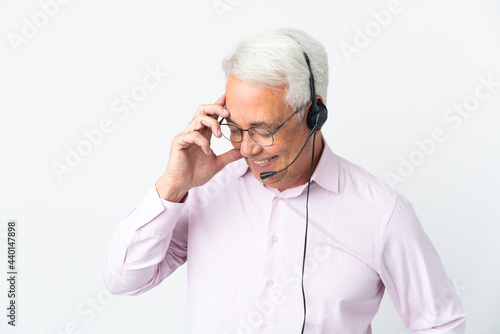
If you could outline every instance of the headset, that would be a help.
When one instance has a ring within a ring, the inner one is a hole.
[[[304,145],[299,153],[299,156],[312,134],[313,136],[313,142],[311,162],[308,181],[306,203],[306,219],[304,239],[304,248],[302,265],[301,286],[303,301],[303,309],[304,313],[301,334],[304,334],[306,319],[307,308],[306,303],[306,298],[304,286],[304,281],[305,263],[307,250],[308,232],[308,207],[310,186],[314,163],[314,155],[315,147],[316,131],[322,127],[327,120],[328,114],[326,106],[321,102],[316,101],[315,85],[313,73],[311,67],[309,58],[304,50],[303,52],[310,74],[309,83],[310,81],[311,102],[311,106],[308,111],[307,120],[307,124],[311,131]],[[301,44],[296,41],[300,45]]]
[[[311,67],[309,58],[305,51],[303,51],[304,56],[310,75],[309,79],[311,96],[311,105],[308,111],[307,118],[307,125],[311,130],[304,145],[295,159],[285,169],[292,165],[302,152],[311,136],[313,136],[312,153],[307,189],[306,206],[306,216],[304,240],[304,249],[302,263],[301,285],[303,301],[303,307],[304,313],[301,334],[304,334],[307,310],[306,303],[306,298],[304,286],[305,258],[306,260],[308,233],[308,205],[311,180],[314,164],[314,155],[315,147],[316,131],[322,127],[328,118],[328,112],[325,104],[321,102],[317,102],[316,99],[315,85],[313,73]],[[302,48],[301,44],[293,37],[287,34],[290,37]]]
[[[277,171],[259,173],[261,180],[263,180],[287,169],[297,160],[307,144],[312,135],[313,137],[311,162],[307,187],[306,208],[306,218],[304,240],[304,248],[302,264],[302,275],[301,280],[304,314],[301,334],[305,333],[304,332],[307,312],[305,291],[304,286],[304,280],[305,262],[307,249],[308,221],[308,207],[310,186],[313,168],[314,166],[314,157],[316,133],[324,124],[328,117],[328,112],[325,104],[316,101],[315,82],[308,55],[303,51],[302,51],[310,74],[309,79],[311,98],[311,105],[308,111],[307,118],[307,125],[311,130],[304,144],[298,154],[293,160],[292,162],[285,167]],[[300,43],[293,37],[287,34],[291,38],[303,49]]]
[[[327,109],[325,105],[321,102],[317,102],[316,99],[315,85],[313,73],[311,67],[309,58],[303,50],[304,57],[307,64],[310,75],[309,81],[310,83],[311,100],[312,104],[308,111],[307,120],[307,124],[310,129],[319,129],[323,126],[327,119],[328,115]]]
[[[310,74],[309,78],[311,97],[311,105],[308,111],[307,116],[307,125],[311,130],[304,144],[298,154],[293,160],[292,162],[283,168],[277,171],[266,172],[260,173],[261,181],[283,171],[289,168],[298,158],[307,144],[310,137],[314,135],[314,139],[315,141],[316,130],[320,129],[324,124],[327,120],[328,114],[326,106],[321,102],[316,101],[315,85],[313,73],[311,67],[309,58],[303,50],[303,54]],[[289,35],[292,39],[296,40]]]

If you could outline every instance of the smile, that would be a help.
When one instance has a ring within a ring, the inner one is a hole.
[[[254,161],[254,163],[260,165],[265,163],[271,160],[271,158],[268,159],[259,161]]]

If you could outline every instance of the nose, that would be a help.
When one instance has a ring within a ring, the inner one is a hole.
[[[240,144],[240,152],[244,157],[248,157],[259,153],[262,151],[263,147],[255,142],[250,136],[250,135],[246,130],[242,135],[242,140]]]

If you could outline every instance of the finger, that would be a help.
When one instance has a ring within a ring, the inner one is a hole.
[[[225,109],[223,105],[217,104],[203,104],[205,105],[200,105],[197,109],[195,115],[206,115],[216,119],[219,117],[229,117],[229,112]]]
[[[220,155],[216,157],[216,162],[218,170],[219,171],[223,169],[224,167],[230,163],[240,159],[243,158],[242,154],[241,154],[239,149],[233,149]]]
[[[209,128],[214,135],[219,138],[221,137],[222,133],[221,134],[220,124],[218,121],[210,117],[204,116],[199,116],[192,121],[191,126],[191,131],[199,131],[203,129],[204,128]]]
[[[176,147],[180,150],[184,150],[193,147],[194,145],[200,147],[207,156],[213,153],[210,147],[210,141],[198,132],[196,131],[187,133],[177,136],[174,140],[174,147]]]
[[[220,125],[218,121],[212,117],[199,115],[194,118],[190,123],[181,133],[184,134],[192,132],[197,131],[203,134],[207,139],[213,134],[220,139],[221,134]]]

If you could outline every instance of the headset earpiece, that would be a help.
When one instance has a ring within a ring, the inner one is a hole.
[[[312,104],[308,112],[307,119],[307,124],[310,129],[313,129],[316,124],[316,129],[319,129],[323,126],[327,119],[328,114],[327,113],[327,109],[325,105],[321,102],[317,102]]]
[[[312,104],[308,111],[307,118],[307,124],[310,129],[313,129],[316,125],[316,129],[320,129],[323,126],[327,119],[328,114],[326,106],[321,102],[317,102],[316,99],[315,87],[314,78],[310,64],[309,58],[305,52],[303,52],[309,70],[310,76],[310,84],[311,100]]]

